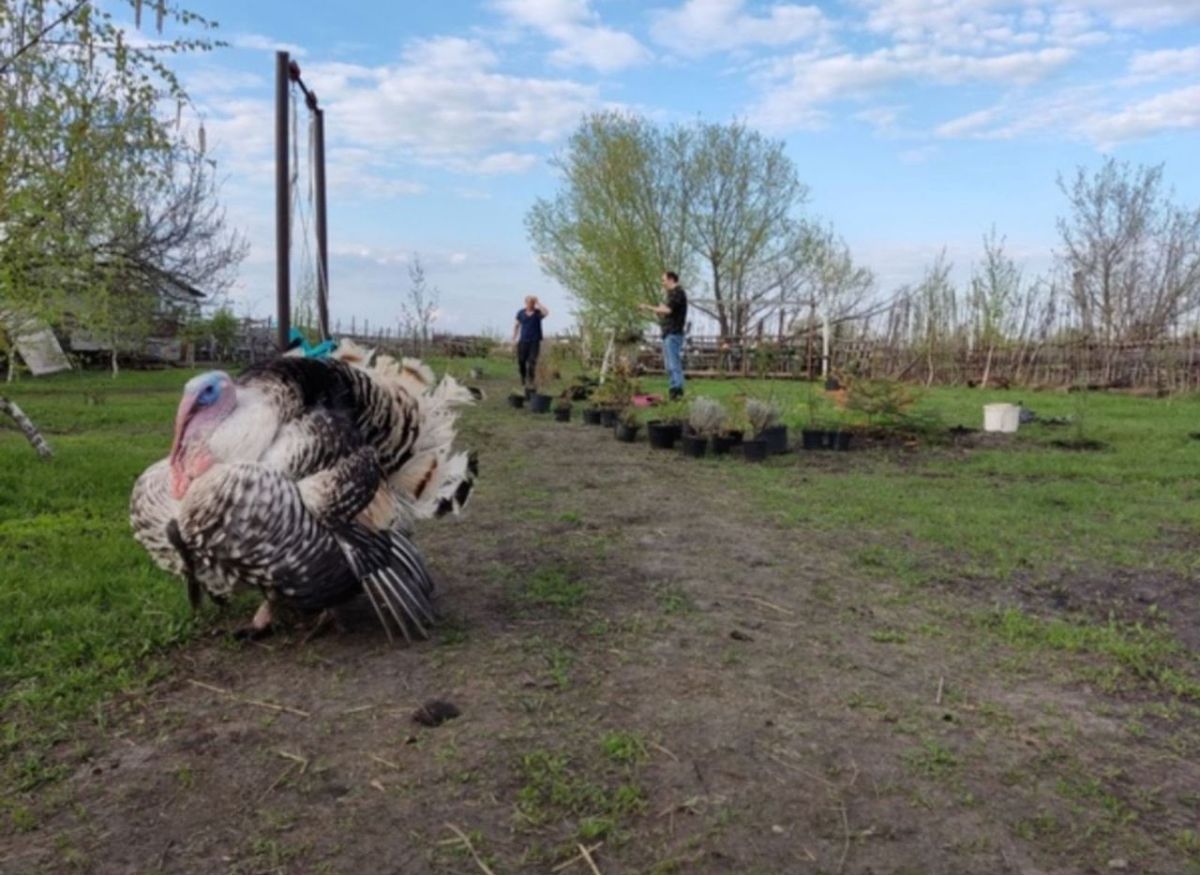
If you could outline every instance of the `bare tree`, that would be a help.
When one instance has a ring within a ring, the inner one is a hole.
[[[958,307],[957,293],[950,279],[953,264],[947,260],[945,250],[942,250],[932,263],[926,269],[921,281],[912,293],[914,304],[912,326],[917,349],[925,359],[927,368],[926,385],[932,385],[936,376],[935,356],[949,351],[958,327],[957,317]]]
[[[411,342],[417,355],[422,355],[431,340],[432,326],[436,319],[440,294],[438,289],[427,284],[424,268],[419,255],[415,254],[408,268],[410,283],[406,299],[401,304],[401,321],[405,337]]]
[[[1079,168],[1069,183],[1060,176],[1057,185],[1069,201],[1070,213],[1057,222],[1063,246],[1059,259],[1071,281],[1071,294],[1085,334],[1107,342],[1161,337],[1183,317],[1193,314],[1200,305],[1200,210],[1177,206],[1162,185],[1163,165],[1134,167],[1108,157],[1095,173]]]
[[[972,276],[968,303],[973,316],[975,344],[987,352],[980,385],[986,388],[989,380],[992,362],[996,348],[1009,336],[1021,294],[1021,271],[1005,250],[1005,238],[998,236],[994,227],[983,238],[984,256],[983,263],[975,269]]]
[[[864,316],[876,293],[875,274],[868,268],[855,262],[848,245],[829,224],[806,223],[802,245],[789,253],[780,271],[781,306],[791,313],[793,329],[804,320],[811,328],[820,318],[836,324]]]
[[[689,243],[701,260],[709,299],[698,298],[695,307],[717,319],[723,337],[742,337],[754,322],[777,307],[782,288],[801,261],[794,256],[804,245],[804,231],[796,214],[807,198],[808,189],[799,181],[795,166],[787,156],[782,141],[773,141],[737,122],[729,125],[700,123],[688,145]]]

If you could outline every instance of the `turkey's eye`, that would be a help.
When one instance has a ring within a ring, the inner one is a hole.
[[[197,403],[202,406],[206,406],[211,404],[216,401],[219,393],[216,385],[210,384],[204,388],[198,396]]]

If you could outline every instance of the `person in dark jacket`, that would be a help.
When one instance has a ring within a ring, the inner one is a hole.
[[[516,347],[518,369],[523,386],[534,389],[535,383],[536,365],[543,336],[542,321],[550,315],[548,309],[538,301],[537,296],[526,296],[524,308],[517,312],[513,330],[512,340]]]
[[[664,362],[669,381],[669,395],[672,400],[680,398],[684,395],[683,351],[688,305],[686,292],[679,283],[678,274],[672,270],[663,274],[664,303],[659,305],[641,304],[642,308],[651,312],[659,318],[663,336],[663,348]]]

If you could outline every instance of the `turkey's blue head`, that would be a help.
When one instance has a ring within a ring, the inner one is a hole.
[[[170,459],[172,493],[178,500],[184,496],[192,481],[205,472],[215,461],[207,445],[208,439],[216,428],[231,414],[236,406],[236,389],[230,376],[221,370],[198,375],[187,383],[176,416],[174,438]]]

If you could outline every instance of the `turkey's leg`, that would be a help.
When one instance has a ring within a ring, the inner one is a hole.
[[[272,609],[270,602],[265,600],[260,605],[248,626],[243,627],[235,631],[234,635],[236,639],[253,641],[270,636],[274,631]]]
[[[334,609],[326,609],[321,611],[315,620],[312,628],[303,636],[302,643],[306,644],[325,630],[331,626],[339,633],[345,632],[345,628],[339,617]]]

